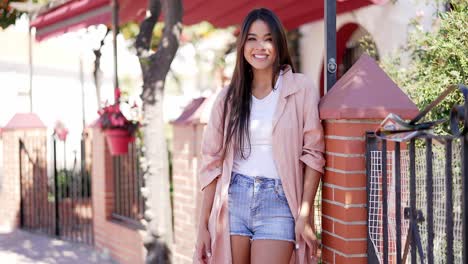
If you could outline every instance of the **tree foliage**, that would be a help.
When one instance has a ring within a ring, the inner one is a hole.
[[[0,0],[0,29],[4,29],[13,24],[14,24],[17,19],[22,16],[25,12],[14,9],[10,4],[14,2],[18,2],[25,3],[29,1],[25,0]],[[40,4],[45,4],[51,0],[32,0],[31,2],[33,3]]]
[[[402,62],[404,59],[400,56],[396,56],[381,62],[382,66],[390,76],[399,86],[404,88],[412,100],[422,109],[433,101],[451,84],[468,84],[468,3],[464,1],[452,1],[452,10],[445,12],[440,12],[434,22],[434,30],[425,32],[417,17],[410,25],[413,29],[410,34],[404,52],[410,56],[408,66],[404,67]],[[435,120],[447,118],[452,107],[457,104],[462,104],[462,94],[457,91],[449,95],[438,107],[427,114],[426,120]],[[446,124],[435,129],[439,133],[447,133],[450,127]]]

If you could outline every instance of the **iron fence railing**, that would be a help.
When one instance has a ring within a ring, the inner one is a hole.
[[[66,146],[65,142],[59,143],[57,139],[53,137],[53,147],[52,151],[53,157],[53,174],[47,175],[46,137],[19,139],[19,160],[20,180],[19,184],[21,197],[20,202],[20,226],[24,229],[54,236],[75,242],[90,244],[94,243],[93,235],[91,193],[91,178],[89,171],[78,168],[78,161],[76,157],[73,163],[73,168],[68,169],[65,160]],[[63,145],[63,153],[58,153],[57,148],[58,143]],[[81,140],[81,151],[84,152],[84,141]],[[62,166],[57,165],[58,161],[64,161]],[[83,160],[81,160],[82,168],[86,167]]]
[[[451,113],[452,135],[434,135],[426,133],[414,137],[407,142],[393,142],[377,137],[373,132],[366,135],[366,162],[368,202],[368,251],[369,263],[427,263],[468,263],[468,224],[467,220],[468,208],[468,136],[466,132],[468,128],[468,101],[465,101],[465,107],[455,106]],[[450,91],[444,93],[415,119],[419,119],[453,90],[453,86]],[[462,85],[458,86],[466,98],[468,94],[468,89]],[[460,122],[464,123],[461,131]]]
[[[53,235],[54,233],[55,217],[53,209],[53,205],[54,201],[51,202],[48,193],[50,190],[46,168],[46,158],[45,140],[41,137],[30,138],[26,141],[21,139],[19,141],[19,176],[20,204],[20,210],[19,215],[21,228],[33,231],[37,231],[43,233]]]

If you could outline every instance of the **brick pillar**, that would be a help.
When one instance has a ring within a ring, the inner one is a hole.
[[[0,225],[10,229],[19,226],[20,216],[20,177],[19,154],[19,140],[21,139],[25,144],[26,149],[28,149],[40,168],[34,168],[39,169],[40,173],[35,176],[42,176],[33,178],[36,182],[32,182],[30,176],[28,184],[23,184],[23,194],[31,190],[25,188],[32,188],[36,185],[43,184],[47,182],[37,182],[37,180],[46,180],[47,170],[46,166],[47,154],[46,146],[47,138],[47,131],[46,127],[36,114],[32,113],[26,114],[16,114],[7,124],[3,129],[2,135],[3,143],[3,176],[0,180]],[[33,169],[31,165],[25,164],[29,169]],[[24,210],[30,212],[34,210]]]
[[[320,115],[324,123],[326,147],[326,168],[323,180],[322,216],[323,263],[367,263],[367,209],[365,149],[365,131],[374,131],[380,122],[391,112],[408,119],[418,114],[418,109],[400,89],[391,80],[369,56],[363,55],[323,98],[320,104]]]
[[[366,131],[374,131],[380,120],[356,120],[331,119],[325,121],[324,125],[326,137],[326,171],[323,179],[322,202],[322,223],[323,257],[325,263],[367,263],[367,226],[366,193],[365,138]]]
[[[216,95],[212,95],[209,99],[201,98],[195,99],[187,105],[179,118],[172,122],[173,128],[172,152],[173,182],[174,190],[173,194],[174,214],[174,234],[175,238],[174,263],[179,264],[191,264],[196,241],[201,203],[202,194],[199,190],[198,176],[198,172],[201,160],[200,151],[202,136]]]
[[[204,125],[200,124],[183,125],[174,125],[173,158],[172,157],[173,173],[173,182],[174,190],[173,194],[174,208],[174,232],[175,240],[174,263],[181,264],[185,263],[188,264],[192,263],[192,259],[197,232],[200,205],[201,201],[201,192],[199,191],[197,178],[198,172],[199,154],[199,147],[203,131]]]

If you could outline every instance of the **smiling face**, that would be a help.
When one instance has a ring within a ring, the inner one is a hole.
[[[251,66],[253,70],[271,70],[275,61],[277,56],[276,49],[273,39],[271,31],[267,23],[262,20],[258,19],[252,23],[250,28],[248,32],[246,41],[244,45],[244,57]]]

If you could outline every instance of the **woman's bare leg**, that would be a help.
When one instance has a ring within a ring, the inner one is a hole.
[[[250,262],[250,249],[251,245],[250,241],[250,237],[244,236],[235,235],[231,235],[231,248],[232,258],[233,264],[249,264]]]
[[[266,263],[271,264],[289,264],[290,259],[293,253],[294,243],[286,241],[276,240],[264,240],[260,239],[252,241],[251,254],[251,264],[262,264]]]

